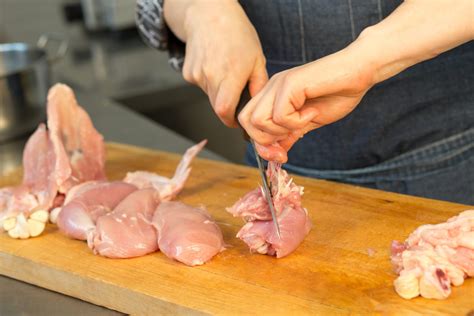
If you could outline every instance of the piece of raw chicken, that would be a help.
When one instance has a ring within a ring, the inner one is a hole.
[[[208,261],[214,256],[225,249],[221,230],[209,214],[203,209],[195,208],[179,202],[162,202],[158,207],[153,217],[153,225],[156,229],[158,237],[158,243],[160,251],[170,258],[174,259],[190,266],[201,265]]]
[[[247,222],[238,233],[237,237],[243,240],[249,247],[252,252],[271,255],[280,258],[286,256],[294,251],[304,239],[311,229],[311,222],[306,210],[301,205],[301,197],[303,193],[303,187],[297,186],[283,169],[279,163],[269,162],[268,167],[267,174],[270,179],[274,204],[280,229],[281,238],[279,238],[274,226],[269,208],[264,197],[263,192],[261,188],[251,191],[233,205],[226,210],[237,217],[243,217]]]
[[[178,194],[189,174],[191,161],[202,148],[205,142],[201,143],[188,149],[177,168],[173,180],[155,174],[144,172],[129,173],[128,178],[134,180],[130,183],[122,182],[91,181],[72,187],[66,195],[63,207],[55,208],[51,213],[51,219],[54,223],[57,216],[57,223],[61,231],[69,237],[81,240],[86,240],[95,253],[108,257],[117,258],[125,258],[139,256],[156,251],[157,243],[156,233],[151,224],[153,212],[163,196],[168,199]],[[137,185],[143,189],[138,190]]]
[[[155,211],[160,201],[160,193],[153,189],[141,189],[131,193],[117,205],[113,211],[98,218],[95,229],[90,230],[87,237],[89,247],[97,254],[111,258],[128,258],[142,256],[158,250],[157,234],[151,223]]]
[[[57,194],[57,188],[55,176],[55,165],[57,157],[53,149],[49,135],[44,124],[40,124],[36,131],[34,132],[27,142],[23,154],[23,164],[24,168],[22,185],[14,188],[5,188],[0,191],[0,222],[4,230],[8,232],[9,236],[23,239],[38,236],[44,230],[48,215],[48,210],[52,207]]]
[[[58,155],[56,171],[57,184],[60,192],[65,193],[73,186],[86,181],[93,180],[105,180],[105,146],[102,135],[95,129],[89,116],[85,110],[78,104],[72,89],[63,84],[56,84],[50,90],[48,94],[47,114],[48,118],[47,122],[50,135],[55,151]]]
[[[0,195],[0,223],[3,229],[7,231],[10,236],[16,238],[25,238],[38,236],[44,229],[48,216],[48,211],[62,204],[66,192],[74,185],[85,181],[105,179],[105,148],[102,136],[95,130],[87,113],[79,106],[71,89],[63,84],[57,84],[49,90],[47,107],[48,123],[48,129],[42,123],[28,141],[23,152],[23,158],[24,176],[22,185],[16,188],[3,189]]]
[[[447,222],[434,225],[423,225],[415,230],[404,243],[394,241],[391,248],[392,254],[391,258],[395,271],[399,276],[394,283],[395,289],[400,296],[406,299],[410,299],[420,295],[426,298],[441,299],[447,298],[451,292],[451,285],[458,286],[462,285],[465,278],[474,276],[474,209],[463,212],[457,216],[450,218]]]
[[[67,194],[63,207],[54,209],[51,214],[57,213],[57,224],[61,232],[72,238],[82,240],[87,240],[87,233],[95,228],[95,223],[99,217],[110,212],[126,197],[138,189],[133,185],[121,181],[109,182],[103,182],[91,181],[73,187]]]
[[[141,189],[148,188],[153,188],[159,192],[162,201],[168,201],[176,197],[183,188],[186,181],[191,171],[190,163],[203,148],[206,144],[208,140],[204,140],[199,143],[189,148],[186,152],[178,165],[174,175],[171,179],[151,172],[143,171],[128,172],[124,180],[125,182],[130,183]]]

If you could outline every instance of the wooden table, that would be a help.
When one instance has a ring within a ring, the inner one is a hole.
[[[178,199],[191,205],[205,205],[220,225],[229,248],[203,266],[189,267],[169,259],[159,252],[136,259],[115,260],[93,255],[84,242],[69,239],[60,234],[55,226],[50,225],[42,236],[27,240],[12,240],[5,234],[0,235],[0,274],[4,275],[127,313],[140,315],[177,314],[313,315],[352,314],[448,314],[465,315],[474,309],[474,280],[468,279],[462,287],[456,288],[447,300],[439,301],[420,298],[405,301],[395,293],[392,283],[396,276],[392,271],[389,258],[389,246],[393,239],[404,240],[418,225],[441,222],[471,207],[468,206],[407,196],[294,176],[296,183],[305,187],[303,202],[310,214],[314,227],[300,247],[291,256],[281,259],[249,253],[245,244],[234,237],[243,223],[240,219],[234,218],[224,210],[258,184],[258,175],[255,169],[198,158],[193,164],[191,176]],[[116,144],[108,144],[107,173],[110,179],[121,179],[128,170],[149,170],[167,176],[172,175],[180,157],[172,154]],[[20,183],[21,170],[0,180],[0,187]]]

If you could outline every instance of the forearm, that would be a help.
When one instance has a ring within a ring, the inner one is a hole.
[[[190,28],[189,23],[193,15],[192,10],[199,6],[200,13],[206,12],[206,6],[210,6],[210,7],[227,2],[236,2],[236,0],[164,0],[164,15],[166,22],[169,27],[178,38],[184,42],[186,42],[187,34],[187,28]],[[213,10],[209,10],[210,13]]]
[[[381,22],[364,30],[356,41],[348,47],[359,58],[373,71],[371,83],[375,84],[394,76],[409,67],[422,61],[430,59],[440,54],[474,38],[474,0],[411,0],[403,3],[389,16]]]

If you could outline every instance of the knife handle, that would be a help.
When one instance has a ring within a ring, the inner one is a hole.
[[[247,83],[242,92],[236,108],[235,115],[235,119],[237,123],[240,127],[242,131],[243,137],[246,141],[250,141],[250,138],[245,129],[243,129],[238,120],[238,116],[239,114],[245,106],[250,100],[251,98],[248,85]]]

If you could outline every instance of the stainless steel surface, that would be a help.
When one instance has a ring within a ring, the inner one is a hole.
[[[40,38],[38,47],[34,47],[23,43],[0,44],[0,143],[26,133],[34,129],[37,125],[44,117],[44,105],[50,82],[50,63],[62,57],[66,53],[67,45],[64,40],[59,40],[58,51],[51,57],[49,57],[46,49],[51,40],[45,35]]]
[[[258,166],[259,171],[262,179],[263,187],[263,192],[270,209],[274,226],[277,232],[278,237],[281,238],[281,234],[279,225],[277,220],[276,213],[274,206],[273,199],[271,191],[267,177],[265,167],[261,157],[260,156],[257,151],[253,140],[250,140],[256,159]]]
[[[135,5],[134,1],[126,0],[81,0],[82,9],[86,27],[90,30],[98,30],[106,28],[112,30],[116,30],[133,26],[135,21]]]
[[[47,55],[48,62],[52,63],[58,61],[63,58],[66,54],[68,49],[68,43],[63,37],[56,34],[42,34],[39,38],[37,42],[37,47],[45,51],[47,50],[50,43],[55,42],[57,43],[57,49],[55,54]]]
[[[124,315],[122,313],[84,302],[84,301],[60,294],[29,284],[17,281],[7,277],[0,276],[0,316],[59,316],[70,315],[93,316],[113,316]]]

